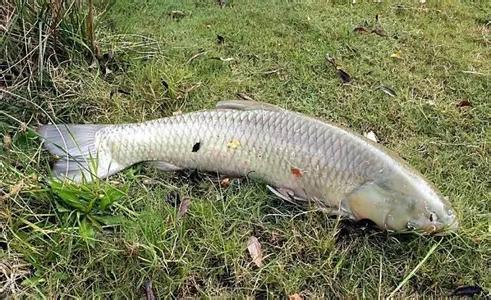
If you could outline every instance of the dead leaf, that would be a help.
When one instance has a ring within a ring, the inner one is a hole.
[[[236,150],[237,149],[241,146],[241,144],[239,140],[232,140],[227,143],[227,147],[232,150]]]
[[[336,73],[343,83],[347,83],[351,81],[351,76],[339,66],[337,64],[334,57],[332,57],[328,54],[326,54],[326,62],[327,62],[332,65],[336,69]]]
[[[356,26],[353,30],[353,32],[362,33],[371,33],[371,30],[370,30],[366,27],[362,25],[360,25]]]
[[[5,133],[3,137],[3,145],[4,149],[8,150],[9,149],[10,149],[12,144],[12,140],[11,136],[7,133]]]
[[[326,54],[326,61],[332,65],[332,66],[336,68],[337,66],[336,62],[334,57],[332,57],[328,54]]]
[[[262,254],[261,245],[258,240],[255,236],[251,236],[248,241],[247,244],[247,248],[251,256],[254,263],[257,267],[261,267],[263,266],[262,259],[263,259]]]
[[[217,33],[217,44],[223,44],[225,39],[224,38],[222,35],[218,35]]]
[[[374,33],[380,36],[386,37],[385,36],[387,35],[381,24],[379,19],[379,15],[376,15],[376,23],[375,28],[371,31]]]
[[[351,80],[351,76],[345,71],[339,67],[336,67],[336,72],[338,76],[344,84],[345,83],[349,83]]]
[[[221,8],[224,8],[226,4],[226,0],[218,0],[218,3]]]
[[[168,13],[168,15],[173,19],[179,19],[183,18],[186,14],[182,11],[176,10],[174,10]]]
[[[293,176],[299,178],[297,177],[302,177],[303,173],[301,169],[295,167],[291,167],[291,173]]]
[[[302,296],[301,296],[297,293],[296,293],[292,295],[289,295],[289,300],[301,300],[303,299]]]
[[[165,200],[166,202],[174,207],[177,207],[181,205],[181,196],[179,192],[177,191],[171,191],[171,192],[167,194]]]
[[[387,86],[383,85],[381,85],[377,88],[383,91],[385,93],[390,96],[395,97],[397,96],[396,92],[391,88]]]
[[[126,249],[126,254],[131,257],[136,257],[139,255],[140,251],[140,244],[138,243],[124,241],[124,242]]]
[[[372,29],[372,32],[378,35],[383,37],[387,36],[386,32],[385,31],[381,26],[377,26],[373,31]]]
[[[379,140],[375,133],[372,131],[364,133],[364,136],[368,139],[376,143],[378,143]]]
[[[472,103],[469,101],[465,99],[463,99],[459,101],[456,105],[456,107],[460,108],[471,107],[472,107]]]
[[[226,177],[224,178],[222,178],[219,183],[220,185],[220,187],[224,188],[228,188],[230,186],[231,182],[230,178]]]
[[[19,130],[19,132],[23,133],[27,132],[28,128],[27,124],[25,122],[21,122]]]
[[[169,85],[165,79],[161,79],[161,83],[163,88],[164,93],[167,93],[169,89]]]
[[[400,59],[402,59],[401,52],[399,49],[398,51],[397,51],[390,55],[391,58]]]
[[[5,201],[12,197],[18,196],[16,195],[19,194],[24,186],[24,180],[20,180],[19,182],[12,186],[10,188],[9,192],[0,196],[0,201]]]
[[[452,296],[465,296],[472,297],[478,295],[480,295],[483,291],[483,289],[479,286],[462,286],[457,288],[453,291]]]
[[[190,199],[189,198],[185,198],[180,204],[179,207],[178,215],[179,217],[183,217],[186,214],[191,203]]]

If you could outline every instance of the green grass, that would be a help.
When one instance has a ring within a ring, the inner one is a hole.
[[[414,1],[374,3],[370,1],[330,1],[229,1],[223,9],[214,1],[123,1],[116,1],[98,21],[97,38],[103,54],[110,50],[113,57],[107,64],[110,73],[78,60],[58,68],[49,68],[49,86],[31,92],[27,87],[8,89],[0,105],[0,127],[4,145],[0,150],[0,188],[6,195],[0,197],[0,290],[0,295],[37,297],[143,297],[145,283],[151,279],[156,296],[165,297],[253,296],[282,297],[296,293],[306,297],[371,298],[393,296],[398,299],[409,296],[442,297],[461,285],[480,285],[488,294],[491,288],[490,158],[491,72],[491,4],[487,1],[432,1],[422,8]],[[47,114],[56,121],[112,123],[147,120],[183,111],[211,108],[218,100],[234,98],[239,93],[347,126],[361,133],[373,130],[384,145],[400,154],[430,179],[448,197],[458,213],[461,224],[458,234],[442,237],[390,234],[328,217],[312,208],[288,204],[272,196],[261,182],[235,181],[226,189],[215,183],[215,175],[164,173],[138,165],[110,178],[109,182],[87,187],[61,187],[48,184],[49,156],[41,150],[35,135],[15,120],[26,123],[30,129],[49,120]],[[258,238],[263,248],[264,267],[254,266],[245,246],[251,234]],[[353,32],[353,28],[367,20],[372,26],[378,13],[387,37]],[[325,62],[327,53],[354,79],[349,85],[342,85],[333,67]],[[190,198],[189,212],[180,218],[175,198]],[[397,92],[394,98],[378,89],[381,84]],[[185,16],[177,20],[168,14],[177,9]],[[217,44],[217,34],[224,37],[224,43]],[[390,58],[398,50],[402,59]],[[471,106],[457,107],[465,99]],[[114,203],[108,207],[100,204],[102,200]],[[190,61],[200,51],[207,52]],[[213,58],[234,59],[224,62]]]

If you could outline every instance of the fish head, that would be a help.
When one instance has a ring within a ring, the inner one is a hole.
[[[356,220],[368,219],[374,222],[381,228],[393,231],[416,231],[428,234],[441,234],[458,229],[458,223],[456,214],[448,201],[432,186],[420,176],[412,173],[398,174],[365,183],[351,192],[341,206],[348,210]]]

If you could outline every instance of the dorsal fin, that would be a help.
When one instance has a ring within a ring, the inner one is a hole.
[[[225,100],[223,101],[219,101],[216,106],[217,109],[224,109],[241,110],[245,111],[252,110],[262,110],[279,111],[284,110],[277,106],[267,103],[249,100]]]

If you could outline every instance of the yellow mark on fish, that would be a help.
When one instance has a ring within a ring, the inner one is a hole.
[[[234,150],[238,149],[241,145],[240,141],[235,139],[233,140],[232,140],[227,143],[227,147],[232,150]]]

